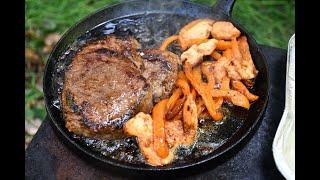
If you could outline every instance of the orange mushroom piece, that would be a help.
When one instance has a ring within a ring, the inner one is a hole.
[[[155,105],[152,111],[153,129],[153,133],[154,149],[159,157],[162,158],[164,158],[168,156],[169,154],[169,149],[168,145],[166,141],[165,130],[165,120],[166,110],[168,99],[163,99]]]
[[[214,20],[208,19],[198,19],[189,23],[182,28],[179,33],[179,38],[178,36],[179,43],[183,51],[195,44],[200,44],[207,41],[208,37],[209,38],[212,27],[212,25],[214,22]]]

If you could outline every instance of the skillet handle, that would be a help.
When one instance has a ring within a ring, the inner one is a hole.
[[[213,5],[212,10],[215,16],[227,18],[229,17],[230,18],[232,14],[232,10],[235,2],[237,0],[217,0],[217,2]]]

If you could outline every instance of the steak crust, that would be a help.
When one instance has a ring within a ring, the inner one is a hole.
[[[141,111],[148,113],[152,110],[153,104],[161,99],[169,96],[176,80],[177,76],[179,57],[172,53],[153,49],[142,50],[140,45],[133,37],[126,37],[126,38],[110,35],[103,39],[89,43],[82,48],[75,56],[65,72],[64,82],[64,86],[62,94],[62,107],[67,129],[75,134],[102,139],[109,139],[120,138],[125,136],[122,130],[122,125],[129,119],[137,113]]]

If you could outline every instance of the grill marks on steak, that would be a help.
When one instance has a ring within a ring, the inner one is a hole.
[[[62,104],[67,128],[76,134],[102,139],[107,139],[123,137],[122,126],[125,121],[138,112],[141,111],[149,113],[153,107],[153,103],[158,101],[162,98],[168,97],[173,87],[177,77],[178,63],[179,57],[172,53],[152,49],[144,50],[140,50],[140,45],[134,38],[130,37],[122,38],[110,35],[103,39],[88,44],[81,49],[75,56],[65,73],[64,88],[62,94]]]

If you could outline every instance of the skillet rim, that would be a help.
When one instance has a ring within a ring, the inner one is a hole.
[[[53,49],[49,56],[45,67],[43,79],[43,87],[45,106],[48,114],[51,121],[64,138],[78,150],[96,161],[106,164],[125,169],[129,170],[133,170],[153,172],[178,170],[187,168],[195,166],[206,162],[214,159],[229,151],[242,142],[252,131],[262,119],[262,117],[266,109],[269,100],[270,94],[270,83],[269,68],[266,57],[262,52],[255,39],[248,32],[248,31],[230,16],[227,16],[227,20],[233,22],[236,26],[240,27],[241,31],[245,32],[248,37],[252,42],[252,45],[255,46],[257,51],[260,55],[263,63],[266,69],[266,92],[264,101],[261,109],[251,126],[244,132],[242,136],[235,138],[235,142],[225,148],[219,152],[210,156],[213,152],[208,154],[206,158],[190,163],[179,164],[172,167],[159,166],[153,166],[139,167],[135,164],[129,165],[123,164],[123,162],[117,161],[113,159],[108,158],[104,158],[91,152],[78,143],[67,134],[57,122],[57,118],[53,115],[50,108],[51,104],[48,99],[48,88],[50,88],[46,86],[48,80],[51,80],[48,70],[49,66],[53,63],[54,64],[53,54],[57,49],[65,37],[80,24],[85,22],[91,17],[108,9],[111,9],[118,6],[132,2],[139,1],[141,0],[131,0],[129,1],[116,3],[111,5],[107,5],[91,13],[70,27],[62,36]],[[212,8],[207,6],[188,1],[183,1],[183,3],[187,3],[193,6],[198,6],[198,8],[208,9]],[[116,17],[106,21],[111,21],[117,19],[129,16],[138,15],[142,13],[137,13],[135,14],[129,14],[122,16]],[[171,11],[152,11],[151,15],[152,14],[169,12]],[[100,24],[90,27],[92,29]],[[226,15],[224,12],[219,12],[222,13]],[[221,147],[220,145],[218,149]]]

